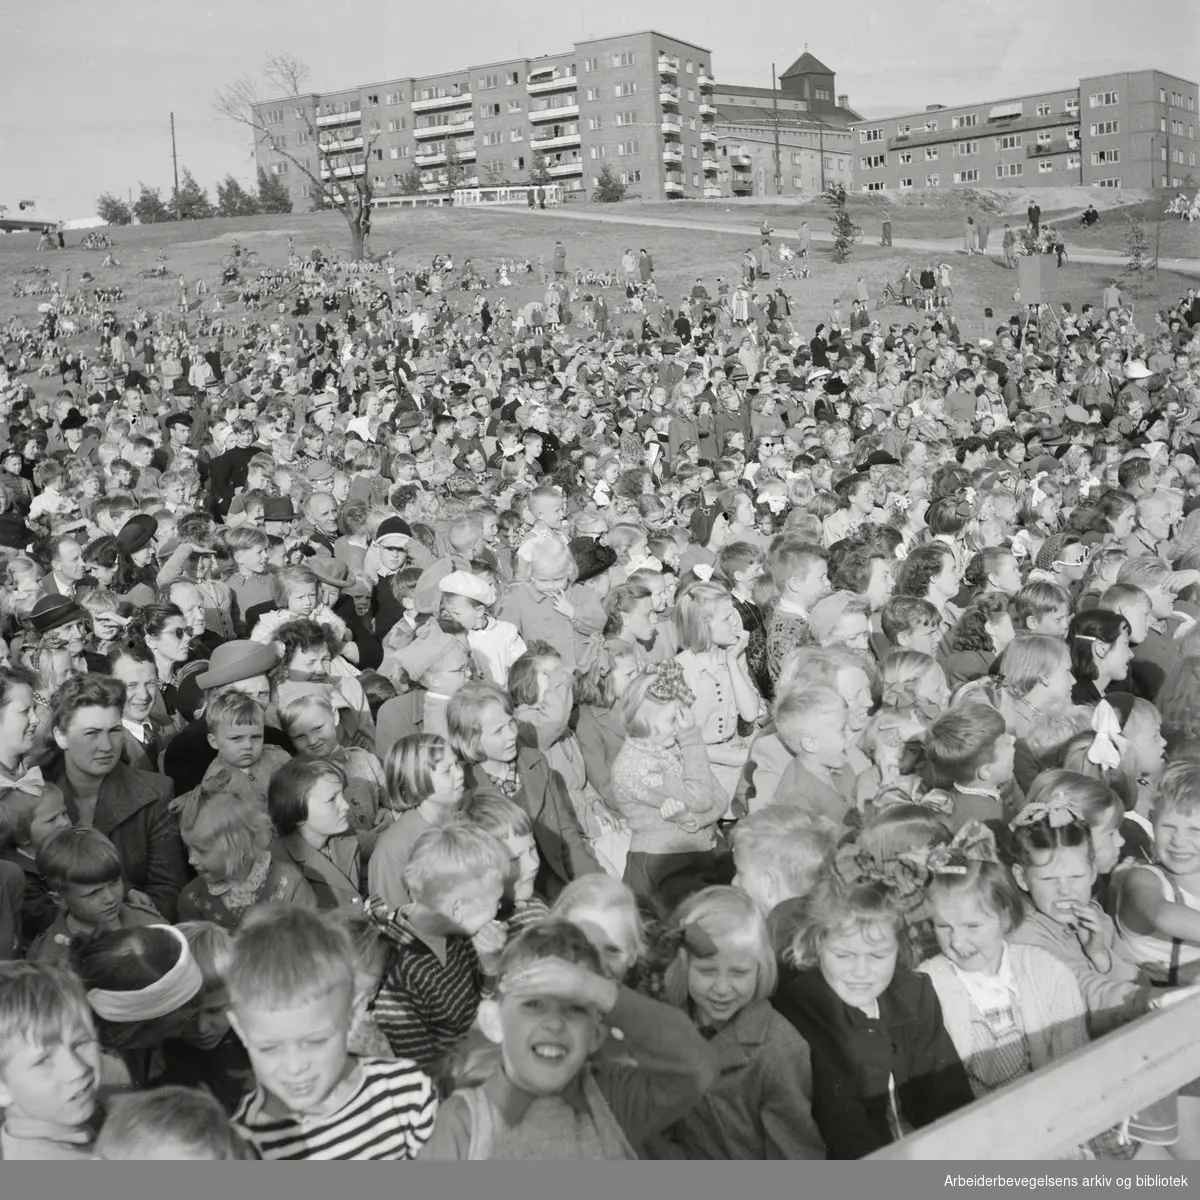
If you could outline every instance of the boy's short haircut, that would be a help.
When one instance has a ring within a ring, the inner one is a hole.
[[[1137,605],[1152,607],[1152,603],[1146,591],[1132,583],[1118,583],[1111,586],[1102,593],[1097,603],[1097,607],[1106,611],[1121,612],[1125,607]]]
[[[331,715],[335,714],[334,706],[328,695],[320,692],[303,692],[294,696],[279,709],[279,717],[285,731],[290,735],[295,722],[306,712],[312,709],[318,709]]]
[[[497,972],[502,995],[504,979],[515,971],[523,969],[538,961],[557,959],[582,966],[594,974],[603,976],[603,965],[599,953],[580,928],[565,918],[549,917],[526,927],[508,944],[502,953]]]
[[[769,870],[792,895],[802,896],[810,891],[823,867],[834,851],[836,840],[831,823],[797,808],[783,805],[769,805],[744,817],[733,828],[732,841],[735,858],[744,857],[760,869]]]
[[[986,705],[968,703],[941,714],[930,727],[925,738],[926,757],[940,785],[969,782],[976,777],[981,769],[994,760],[996,742],[1006,731],[1005,719],[998,711]]]
[[[214,990],[226,986],[226,978],[233,955],[233,938],[229,931],[212,921],[197,920],[179,923],[176,927],[187,939],[193,959],[202,973],[205,990]]]
[[[766,556],[762,548],[751,543],[738,541],[730,543],[722,547],[718,554],[717,566],[722,576],[732,584],[735,573],[763,564]]]
[[[833,573],[832,585],[835,590],[849,591],[860,594],[865,592],[870,583],[874,561],[888,562],[888,556],[882,548],[869,543],[849,547],[840,557]]]
[[[513,837],[533,836],[533,824],[528,812],[507,797],[483,793],[474,795],[460,810],[460,815],[465,821],[482,829],[500,842]]]
[[[1200,761],[1191,757],[1185,757],[1169,764],[1163,771],[1155,788],[1151,809],[1153,818],[1157,819],[1167,812],[1176,812],[1187,815],[1195,813],[1200,807]]]
[[[778,737],[793,755],[808,722],[822,715],[846,711],[845,700],[831,688],[814,687],[789,690],[776,701],[773,712]]]
[[[806,574],[814,570],[816,566],[827,562],[827,556],[820,546],[813,543],[793,540],[786,537],[780,544],[773,545],[767,557],[768,568],[775,584],[781,593],[785,591],[791,579],[802,572]]]
[[[530,507],[541,502],[558,502],[563,500],[563,492],[558,487],[551,485],[541,485],[530,491],[529,502]],[[544,436],[535,430],[526,430],[526,435],[533,433],[540,438]]]
[[[68,884],[88,885],[112,882],[121,878],[123,873],[122,863],[115,845],[104,835],[92,827],[72,827],[58,832],[39,847],[36,857],[37,872],[50,890],[57,890]]]
[[[49,1048],[59,1045],[81,1030],[91,1037],[95,1036],[94,1018],[81,983],[73,971],[61,966],[40,962],[11,961],[0,963],[0,1074],[4,1069],[9,1054],[26,1044]]]
[[[225,978],[234,1010],[252,1008],[269,1011],[295,1007],[345,986],[348,996],[353,987],[354,953],[348,934],[327,914],[296,906],[272,905],[250,910],[234,937],[233,952]]]
[[[97,1154],[108,1161],[146,1158],[144,1151],[156,1145],[177,1146],[192,1152],[196,1159],[219,1161],[253,1160],[256,1156],[234,1128],[226,1112],[211,1094],[202,1090],[170,1085],[146,1091],[129,1093],[114,1097],[96,1144]]]
[[[473,887],[492,872],[504,881],[510,870],[509,856],[503,845],[491,834],[476,825],[461,823],[438,829],[428,830],[417,839],[403,873],[403,883],[413,901],[431,908],[448,895],[464,887]]]
[[[893,595],[886,603],[880,614],[882,632],[892,645],[898,645],[898,637],[902,634],[912,634],[922,628],[940,628],[941,618],[935,606],[924,598],[911,596]]]
[[[1172,576],[1172,569],[1168,563],[1154,555],[1145,555],[1127,560],[1118,571],[1117,582],[1123,584],[1130,584],[1140,587],[1145,591],[1165,585]]]
[[[1015,595],[1012,600],[1014,620],[1019,628],[1023,628],[1030,617],[1040,617],[1064,607],[1070,612],[1070,596],[1060,585],[1047,580],[1034,580],[1024,585]]]
[[[205,707],[205,718],[207,731],[214,735],[222,724],[237,728],[259,725],[265,725],[265,712],[254,698],[242,692],[233,690],[216,695]]]

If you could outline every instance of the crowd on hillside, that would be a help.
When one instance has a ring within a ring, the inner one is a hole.
[[[572,278],[560,243],[543,299],[519,308],[460,286],[448,256],[428,268],[353,271],[319,260],[248,300],[217,291],[173,312],[52,300],[0,330],[0,1159],[842,1159],[862,1157],[1108,1034],[1200,981],[1200,302],[1194,288],[1165,310],[1131,312],[1114,284],[1101,303],[1027,311],[965,338],[948,307],[906,311],[889,328],[837,300],[809,337],[779,290],[698,279],[676,305],[661,295],[649,253],[624,263],[629,303],[612,315]],[[1200,1085],[1188,1087],[1076,1148],[1077,1157],[1200,1156]]]

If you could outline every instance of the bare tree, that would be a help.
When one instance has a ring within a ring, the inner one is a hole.
[[[304,175],[312,186],[319,205],[340,208],[350,231],[353,259],[363,258],[365,235],[369,232],[373,195],[369,171],[373,146],[380,134],[378,123],[362,123],[362,173],[343,134],[317,128],[316,104],[308,105],[313,95],[303,91],[312,73],[307,65],[286,52],[266,56],[262,70],[263,80],[273,96],[292,103],[307,132],[308,141],[317,148],[317,167],[314,172],[307,159],[294,155],[290,148],[273,143],[274,133],[257,107],[261,101],[257,84],[246,75],[236,80],[216,95],[212,104],[218,114],[251,130],[256,145],[271,147]]]

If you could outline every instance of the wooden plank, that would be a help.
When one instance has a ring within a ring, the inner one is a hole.
[[[875,1159],[912,1160],[1032,1160],[1056,1158],[1200,1076],[1200,996],[1193,996],[1161,1011],[1154,1012],[950,1116],[870,1156]]]

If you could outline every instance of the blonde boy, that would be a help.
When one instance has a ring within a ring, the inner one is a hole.
[[[819,546],[810,543],[785,540],[774,547],[768,557],[768,566],[780,597],[766,633],[768,670],[772,681],[778,679],[783,662],[790,651],[812,641],[807,617],[813,605],[829,591],[828,564],[826,556]]]
[[[143,1092],[127,1094],[114,1099],[97,1142],[95,1157],[107,1161],[233,1161],[253,1159],[255,1155],[234,1128],[218,1101],[206,1091],[178,1086],[166,1086]]]
[[[229,691],[215,697],[206,707],[205,716],[209,744],[218,755],[206,770],[204,780],[208,781],[222,771],[229,771],[232,787],[265,803],[271,775],[292,758],[282,747],[264,745],[265,712],[253,697],[237,691]]]
[[[925,752],[936,782],[950,791],[954,809],[947,822],[955,832],[969,820],[990,821],[1001,820],[1008,816],[1003,791],[1012,785],[1015,741],[1000,713],[987,705],[967,703],[942,714],[930,725],[925,742]]]
[[[847,705],[840,695],[828,687],[790,690],[776,705],[774,714],[777,736],[792,756],[792,761],[785,770],[772,803],[797,807],[814,817],[823,817],[841,828],[854,805],[854,773],[846,767],[849,735]]]
[[[432,1130],[436,1101],[432,1081],[409,1060],[356,1059],[347,1048],[354,1017],[355,957],[347,934],[328,917],[307,909],[270,907],[253,911],[238,930],[227,974],[230,1002],[229,1022],[248,1052],[258,1085],[234,1113],[234,1126],[266,1159],[397,1160],[413,1158]]]
[[[100,1078],[100,1051],[92,1015],[79,980],[68,970],[47,963],[0,963],[0,1112],[0,1160],[87,1160],[91,1157],[92,1127]]]

